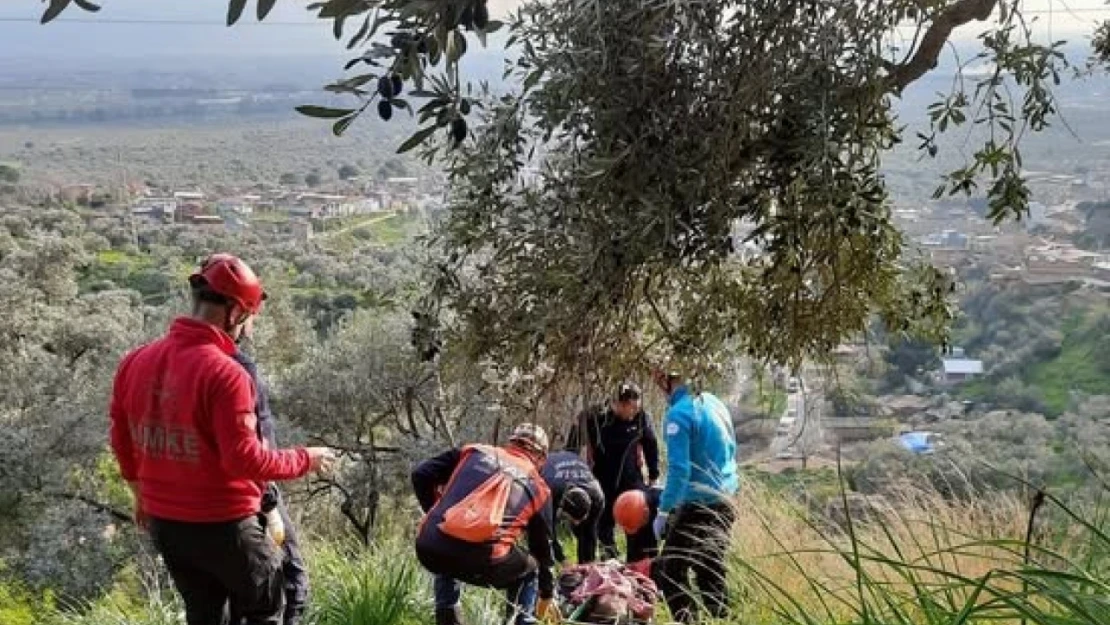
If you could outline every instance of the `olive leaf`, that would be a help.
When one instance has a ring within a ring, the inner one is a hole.
[[[244,11],[247,1],[248,0],[229,0],[226,22],[227,26],[231,26],[237,23]]]
[[[258,0],[257,8],[256,12],[258,21],[264,21],[276,4],[276,0]]]
[[[345,117],[355,112],[355,109],[343,109],[333,108],[311,105],[296,106],[296,111],[301,114],[310,117],[325,119]]]
[[[49,0],[50,4],[49,5],[43,14],[40,21],[41,24],[47,24],[56,18],[67,8],[71,1],[72,0]]]

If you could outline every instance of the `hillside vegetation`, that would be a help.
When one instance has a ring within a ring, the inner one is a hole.
[[[1080,513],[1051,501],[1034,525],[1033,545],[1025,541],[1030,512],[1025,501],[995,494],[960,503],[945,500],[933,493],[909,488],[864,509],[866,520],[816,521],[798,498],[751,483],[735,503],[739,517],[729,558],[731,582],[737,598],[733,622],[754,624],[941,625],[985,623],[1095,625],[1103,622],[1110,605],[1106,575],[1110,570],[1106,525],[1087,525],[1081,515],[1071,519],[1073,526],[1064,532],[1057,525]],[[413,625],[430,622],[431,590],[406,540],[412,524],[397,526],[368,549],[318,534],[313,535],[308,560],[316,593],[308,622],[320,625]],[[4,625],[159,625],[176,621],[180,607],[167,588],[138,583],[140,574],[133,569],[120,575],[113,591],[81,607],[80,613],[59,609],[49,595],[39,596],[11,585],[0,587],[9,599]],[[499,616],[499,595],[473,590],[464,596],[469,623],[495,623]]]
[[[205,249],[238,249],[259,268],[274,296],[263,315],[254,347],[273,382],[283,441],[322,440],[348,448],[334,484],[292,484],[290,503],[307,537],[313,587],[312,624],[356,625],[430,622],[430,586],[411,554],[409,539],[418,516],[404,474],[411,462],[448,444],[441,430],[423,412],[440,392],[450,401],[449,425],[458,439],[486,439],[497,425],[488,391],[465,365],[446,359],[439,383],[413,351],[409,307],[421,274],[417,260],[388,242],[405,240],[393,221],[366,241],[356,236],[337,248],[328,240],[299,247],[255,235],[228,235],[177,228],[142,229],[139,248],[119,232],[120,215],[39,208],[6,211],[0,223],[1,300],[8,314],[0,340],[0,462],[7,470],[0,474],[0,622],[4,625],[157,625],[180,622],[179,605],[146,540],[128,522],[129,498],[105,449],[104,407],[116,358],[131,345],[161,333],[171,315],[183,309],[182,277]],[[848,467],[842,480],[826,470],[766,477],[750,471],[736,506],[739,518],[730,557],[738,624],[885,625],[1028,622],[1037,625],[1103,624],[1107,609],[1107,516],[1088,495],[1095,479],[1073,452],[1064,473],[1038,455],[1044,446],[1102,445],[1097,423],[1063,415],[1055,444],[1027,421],[981,419],[967,422],[965,439],[976,444],[932,461],[894,453]],[[1038,512],[1025,565],[1030,492],[1007,473],[1033,479],[1061,497]],[[1016,464],[973,474],[941,469],[973,466],[988,442]],[[494,595],[474,591],[466,596],[472,623],[488,622],[500,610]],[[552,405],[543,422],[558,433],[572,410]],[[1072,323],[1076,346],[1096,336],[1096,325]],[[1012,299],[997,293],[983,301],[1009,306]],[[1047,308],[1043,321],[1057,316],[1056,303]],[[963,488],[944,487],[965,479]]]
[[[1010,407],[1057,416],[1075,407],[1083,395],[1110,395],[1110,310],[1104,297],[1099,294],[1065,287],[1035,289],[981,285],[962,303],[963,318],[958,333],[960,345],[990,363],[986,376],[965,386],[962,392],[966,397],[1003,407]]]

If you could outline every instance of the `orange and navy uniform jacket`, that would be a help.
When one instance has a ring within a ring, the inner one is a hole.
[[[255,391],[249,374],[232,358],[237,346],[225,332],[196,319],[176,318],[165,337],[134,350],[124,357],[116,373],[110,409],[110,442],[124,479],[138,483],[143,512],[158,519],[188,522],[218,522],[238,520],[260,512],[264,483],[303,477],[311,467],[306,449],[270,450],[259,440],[255,410]]]
[[[526,534],[529,553],[539,566],[538,581],[540,598],[552,598],[554,589],[552,540],[553,534],[553,511],[550,491],[531,459],[515,449],[482,445],[469,445],[459,449],[453,449],[422,462],[412,471],[412,482],[417,499],[425,514],[416,541],[436,541],[445,546],[460,543],[459,539],[445,533],[442,528],[446,515],[491,478],[495,472],[508,469],[517,472],[508,495],[500,525],[493,539],[483,544],[487,549],[489,563],[493,565],[510,553],[520,537]]]

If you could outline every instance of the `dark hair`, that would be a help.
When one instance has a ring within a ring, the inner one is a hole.
[[[561,510],[576,522],[581,522],[589,515],[592,504],[590,496],[583,488],[576,486],[572,486],[566,492],[561,503]]]
[[[625,402],[639,400],[642,395],[640,388],[634,382],[623,382],[618,387],[616,395],[616,399],[621,402]]]
[[[207,303],[218,305],[227,306],[232,302],[225,296],[212,290],[205,279],[199,276],[194,276],[189,279],[194,304]]]

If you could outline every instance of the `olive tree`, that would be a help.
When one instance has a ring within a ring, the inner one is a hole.
[[[344,461],[335,476],[315,478],[310,494],[331,493],[356,536],[368,544],[391,496],[408,491],[408,469],[416,461],[455,443],[458,433],[470,439],[477,438],[479,423],[488,422],[488,404],[481,395],[481,378],[457,385],[443,386],[436,368],[422,361],[410,341],[411,323],[401,315],[362,310],[345,319],[335,334],[312,349],[301,365],[292,368],[276,379],[274,404],[283,421],[287,419],[311,440],[340,450]]]
[[[49,228],[50,220],[34,216],[29,229],[2,229],[9,243],[0,254],[0,307],[5,313],[0,335],[0,539],[6,553],[0,554],[24,579],[54,588],[68,598],[81,598],[103,589],[122,560],[123,546],[111,529],[130,522],[129,494],[116,476],[106,452],[105,414],[112,377],[118,357],[144,326],[135,294],[117,291],[78,293],[78,268],[87,260],[81,237],[63,238]]]
[[[710,372],[738,354],[785,364],[825,355],[840,341],[864,331],[876,314],[891,331],[944,343],[950,319],[950,277],[908,254],[893,222],[880,169],[884,152],[905,138],[893,106],[904,90],[936,66],[955,29],[979,22],[981,52],[963,61],[992,67],[991,74],[960,81],[929,110],[930,127],[914,139],[924,154],[937,155],[944,132],[970,124],[983,145],[941,181],[937,193],[969,193],[984,185],[992,219],[1019,217],[1027,211],[1028,190],[1021,176],[1020,137],[1046,127],[1056,109],[1051,89],[1066,64],[1057,44],[1035,42],[1018,0],[910,0],[842,2],[823,0],[617,0],[589,4],[571,0],[525,1],[507,25],[491,19],[485,0],[326,0],[308,6],[358,53],[346,67],[356,73],[326,89],[354,100],[349,107],[303,106],[302,114],[329,119],[338,135],[369,109],[388,121],[398,109],[416,114],[420,128],[398,150],[421,149],[428,159],[440,158],[452,177],[452,196],[436,242],[443,254],[422,311],[426,336],[439,334],[503,379],[514,378],[537,394],[558,380],[614,375],[632,365],[669,358],[696,372]],[[471,88],[460,68],[470,46],[503,29],[507,35],[509,90],[499,96]],[[228,24],[241,20],[247,0],[229,0]],[[52,0],[43,21],[55,18],[71,0]],[[254,4],[258,20],[267,17],[274,0]],[[893,31],[907,26],[916,34],[897,45]]]
[[[950,318],[951,278],[908,255],[892,221],[880,168],[883,152],[903,138],[892,108],[899,93],[933,66],[954,26],[991,17],[996,2],[969,0],[930,4],[924,12],[919,3],[721,2],[607,2],[588,7],[569,1],[526,4],[510,28],[523,47],[517,64],[521,90],[491,102],[481,131],[448,158],[454,191],[440,239],[448,260],[437,283],[454,316],[446,317],[475,356],[531,371],[576,372],[581,368],[618,371],[633,363],[670,356],[699,371],[722,365],[731,353],[794,365],[803,357],[823,356],[842,341],[863,331],[876,313],[892,331],[944,343]],[[1020,175],[1018,136],[1027,127],[1042,128],[1055,107],[1049,88],[1063,61],[1055,49],[1034,44],[1013,11],[995,20],[984,54],[998,69],[979,89],[955,94],[932,109],[933,131],[920,138],[924,151],[936,152],[938,134],[965,121],[990,129],[991,140],[970,163],[949,176],[942,192],[970,190],[986,179],[994,219],[1023,215],[1028,193]],[[908,19],[919,25],[918,44],[894,55],[888,47],[890,29]],[[1012,84],[1029,96],[1015,109],[1002,93]]]

